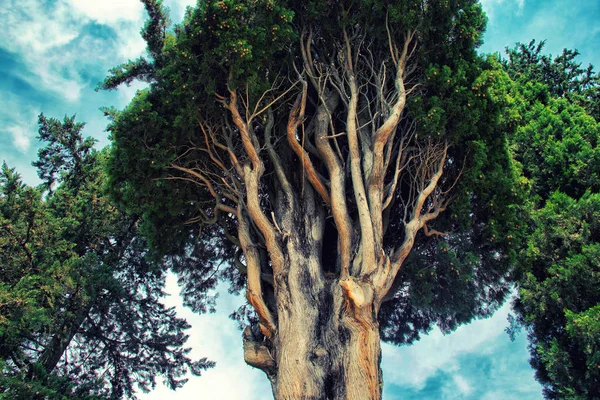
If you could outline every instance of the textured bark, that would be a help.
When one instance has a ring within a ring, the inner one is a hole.
[[[281,207],[281,218],[277,221],[283,232],[295,232],[282,241],[282,250],[285,259],[283,273],[276,274],[274,278],[277,325],[277,330],[272,338],[265,337],[264,332],[253,332],[251,328],[246,329],[244,336],[245,359],[248,364],[265,371],[272,383],[275,399],[381,399],[380,345],[373,286],[369,282],[357,281],[351,277],[341,278],[338,274],[323,273],[331,267],[322,265],[322,248],[325,218],[324,211],[312,190],[306,190],[300,211]]]
[[[277,362],[273,390],[276,399],[381,399],[380,347],[378,327],[370,306],[360,309],[347,297],[338,279],[325,280],[320,292],[306,291],[293,295],[297,299],[299,295],[307,300],[315,297],[315,301],[311,303],[300,301],[311,308],[302,310],[299,306],[279,304],[287,310],[280,321],[284,323],[275,344],[275,350]]]
[[[372,295],[368,283],[357,283],[351,278],[344,281],[323,276],[311,277],[311,271],[320,271],[321,265],[297,253],[290,257],[290,278],[279,282],[277,299],[278,321],[277,335],[271,345],[266,339],[254,337],[247,328],[244,340],[245,359],[248,364],[264,370],[272,382],[273,392],[276,399],[381,399],[382,377],[380,367],[380,339]],[[311,286],[306,286],[307,279],[311,279]]]
[[[79,330],[86,318],[89,310],[89,304],[75,304],[70,312],[73,314],[67,314],[65,319],[46,345],[44,349],[41,353],[37,361],[43,368],[46,374],[51,374],[59,363],[69,345]],[[33,377],[37,379],[36,373],[33,373]]]

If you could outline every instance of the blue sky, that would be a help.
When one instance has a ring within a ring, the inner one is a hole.
[[[136,0],[3,0],[0,15],[1,26],[0,47],[0,159],[17,168],[29,184],[38,181],[30,164],[37,156],[37,115],[41,112],[53,117],[77,114],[78,120],[88,122],[84,133],[99,140],[99,146],[109,144],[104,129],[106,122],[98,107],[112,105],[121,108],[131,99],[139,84],[113,92],[95,92],[94,88],[110,67],[143,54],[145,45],[138,34],[145,18],[142,5]],[[389,399],[541,399],[541,389],[529,367],[526,338],[522,335],[511,343],[504,331],[509,308],[507,304],[490,319],[474,322],[445,337],[437,329],[413,346],[400,348],[383,344],[384,398]],[[498,52],[518,41],[527,42],[532,39],[547,39],[546,51],[555,55],[565,48],[579,48],[584,66],[590,63],[600,67],[600,0],[481,0],[489,19],[483,52]],[[167,284],[171,296],[167,302],[178,307],[192,325],[190,342],[195,355],[217,360],[217,367],[190,381],[183,389],[173,393],[162,386],[149,395],[142,395],[142,399],[192,399],[201,396],[214,399],[270,399],[270,388],[264,374],[245,365],[242,357],[240,333],[226,315],[243,300],[223,293],[219,300],[220,313],[199,317],[180,307],[175,278],[169,277]],[[174,21],[179,21],[186,6],[196,0],[165,0]]]

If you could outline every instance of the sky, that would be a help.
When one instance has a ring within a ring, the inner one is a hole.
[[[95,92],[95,88],[111,67],[144,54],[145,44],[139,35],[145,16],[142,4],[136,0],[2,0],[0,12],[0,158],[19,171],[29,185],[39,182],[31,165],[37,154],[37,116],[42,112],[47,116],[60,118],[77,114],[77,120],[86,122],[85,135],[97,138],[99,147],[107,146],[106,121],[99,108],[103,106],[124,107],[141,86],[136,84],[111,92]],[[541,400],[541,390],[528,363],[527,339],[523,333],[512,343],[505,332],[510,307],[507,303],[493,317],[463,326],[445,337],[436,329],[409,348],[383,345],[384,399],[457,399]],[[166,287],[171,295],[165,302],[176,307],[191,324],[189,344],[197,357],[207,357],[217,362],[217,366],[198,378],[192,377],[185,387],[174,393],[161,385],[152,393],[139,395],[143,400],[208,398],[215,399],[271,399],[270,385],[263,373],[243,363],[241,333],[227,315],[244,300],[221,291],[216,314],[197,316],[181,306],[175,277],[169,275]],[[577,48],[581,53],[580,62],[600,66],[600,0],[481,0],[489,20],[481,52],[500,52],[517,42],[547,39],[545,51],[557,56],[564,48]],[[195,0],[165,0],[173,21],[180,21],[186,6],[195,4]]]

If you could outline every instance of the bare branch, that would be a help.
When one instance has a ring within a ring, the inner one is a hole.
[[[243,214],[241,203],[238,207],[238,235],[242,249],[246,258],[247,276],[247,288],[246,297],[257,313],[262,324],[269,330],[271,334],[275,334],[276,330],[276,323],[262,296],[260,256],[255,244],[253,242],[250,233],[250,228],[246,218]]]
[[[350,157],[350,166],[353,189],[358,210],[359,220],[361,231],[361,241],[362,259],[359,266],[355,261],[352,274],[364,273],[367,274],[376,268],[375,248],[378,247],[374,233],[369,205],[361,168],[361,162],[362,158],[359,148],[357,126],[357,112],[358,98],[359,94],[354,73],[351,45],[346,31],[344,29],[344,35],[346,51],[346,76],[351,93],[347,115],[346,124]]]
[[[425,222],[423,225],[424,234],[428,237],[437,236],[448,236],[449,234],[449,232],[441,232],[437,230],[429,228],[427,224]]]
[[[427,150],[420,151],[420,155],[422,159],[418,169],[420,183],[416,183],[421,187],[413,204],[410,220],[406,223],[404,233],[404,240],[400,248],[392,254],[390,269],[387,271],[379,271],[375,280],[377,291],[377,298],[382,299],[386,296],[392,286],[396,276],[400,268],[413,247],[417,233],[421,228],[425,227],[428,222],[438,217],[440,213],[446,209],[448,203],[440,195],[432,201],[432,210],[422,215],[422,210],[425,202],[434,191],[443,173],[443,167],[446,161],[448,146],[446,142],[440,149],[435,146],[429,145]],[[424,183],[431,172],[432,174],[427,184]],[[407,211],[408,203],[405,207],[405,212]],[[432,162],[435,167],[431,168]]]
[[[304,120],[307,96],[307,83],[299,77],[302,83],[302,91],[298,96],[289,114],[287,129],[287,134],[288,142],[293,150],[300,159],[304,170],[306,170],[308,179],[311,184],[320,195],[324,202],[329,205],[332,203],[327,189],[319,177],[308,154],[296,139],[297,129]]]
[[[275,171],[275,173],[287,198],[289,206],[292,208],[294,207],[294,197],[293,190],[286,175],[278,155],[274,149],[271,140],[271,134],[274,123],[273,112],[269,109],[268,113],[267,122],[264,130],[265,140],[265,145]]]

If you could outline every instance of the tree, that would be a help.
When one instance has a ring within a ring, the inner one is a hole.
[[[515,47],[506,49],[507,58],[503,64],[508,74],[516,80],[524,82],[524,77],[532,82],[537,82],[545,85],[549,95],[554,98],[564,98],[585,108],[588,113],[595,116],[600,115],[600,77],[590,63],[585,69],[581,68],[581,63],[575,59],[580,55],[579,50],[564,49],[561,55],[554,57],[542,53],[545,45],[545,40],[537,43],[533,40],[528,44],[517,43]]]
[[[395,343],[410,343],[436,324],[447,332],[474,318],[491,315],[509,291],[507,275],[520,236],[518,175],[508,152],[506,136],[515,122],[502,113],[512,84],[495,59],[476,56],[486,19],[477,1],[340,1],[204,1],[189,9],[182,24],[170,29],[160,1],[144,0],[150,19],[141,33],[147,39],[149,56],[116,67],[99,87],[110,90],[139,78],[149,83],[122,112],[107,108],[112,141],[109,169],[112,197],[121,205],[144,216],[144,231],[154,250],[173,257],[173,269],[179,273],[186,303],[199,312],[212,303],[208,293],[220,278],[230,281],[234,292],[245,287],[248,306],[234,313],[234,318],[250,321],[244,332],[245,361],[266,372],[277,399],[324,398],[376,399],[381,397],[380,338]]]
[[[511,142],[516,160],[522,164],[523,172],[531,187],[530,205],[531,211],[528,222],[527,239],[520,250],[519,267],[514,275],[519,288],[519,295],[514,304],[516,316],[512,330],[524,327],[530,340],[531,365],[536,369],[536,377],[544,387],[544,393],[547,398],[590,399],[600,393],[600,281],[600,226],[598,220],[600,210],[599,191],[600,158],[598,108],[599,79],[591,66],[584,71],[574,59],[578,51],[564,50],[562,55],[554,59],[541,53],[544,42],[537,44],[533,41],[526,45],[518,44],[515,48],[507,50],[508,59],[503,62],[506,70],[517,83],[514,96],[518,98],[516,110],[522,119]]]
[[[186,355],[190,350],[185,348],[187,323],[161,304],[164,275],[160,262],[153,258],[137,228],[139,217],[118,211],[103,192],[107,152],[93,150],[93,139],[82,139],[83,124],[70,117],[62,121],[39,115],[39,138],[47,145],[39,151],[39,160],[34,162],[44,183],[37,189],[22,183],[18,174],[4,164],[0,178],[0,269],[0,347],[2,374],[0,385],[2,396],[13,399],[52,398],[135,398],[135,386],[147,391],[155,385],[156,376],[161,374],[173,389],[186,382],[179,378],[190,370],[196,374],[213,364],[205,360],[193,361]]]

